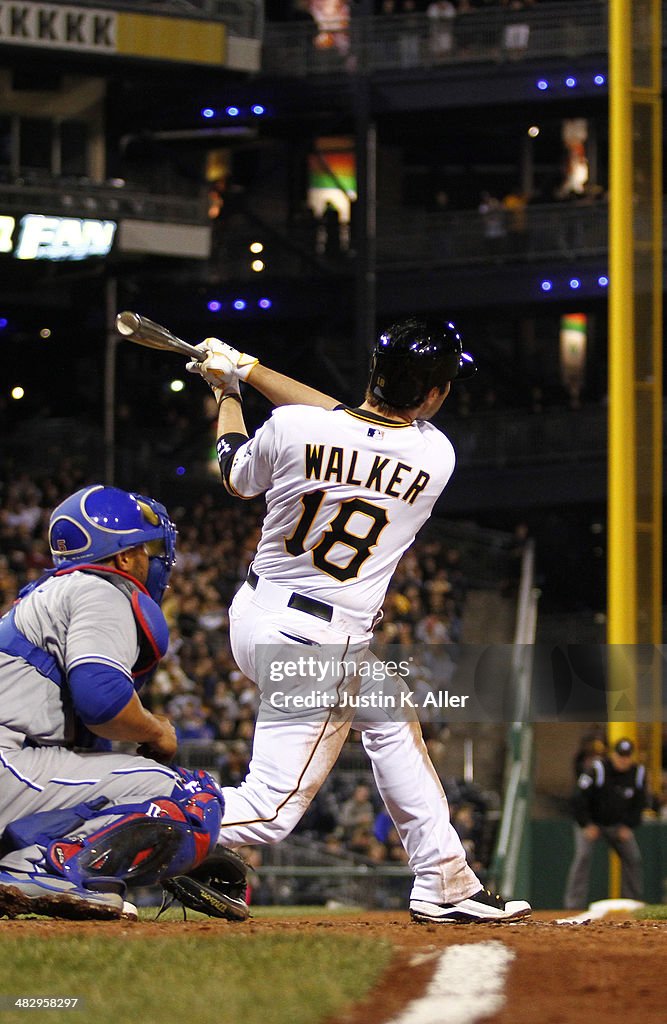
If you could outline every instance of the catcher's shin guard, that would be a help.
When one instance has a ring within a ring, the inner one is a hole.
[[[223,808],[222,798],[212,791],[188,793],[175,791],[171,796],[113,810],[126,812],[111,823],[83,838],[56,839],[46,849],[47,870],[89,888],[92,880],[121,879],[130,885],[151,885],[173,875],[179,875],[198,866],[215,846],[218,837]]]

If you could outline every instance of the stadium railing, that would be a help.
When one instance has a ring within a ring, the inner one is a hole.
[[[532,678],[533,656],[537,625],[537,610],[539,594],[535,587],[535,542],[529,539],[524,550],[518,605],[513,665],[515,719],[509,726],[503,803],[500,824],[490,872],[490,879],[494,887],[506,897],[522,898],[528,895],[529,881],[526,862],[528,855],[528,834],[533,748],[533,728],[528,718]]]
[[[446,50],[436,45],[432,33],[432,20],[426,14],[388,15],[352,18],[348,27],[328,32],[325,26],[316,41],[317,26],[313,21],[266,24],[264,36],[263,72],[292,76],[340,73],[348,74],[389,72],[394,76],[399,69],[445,67],[484,62],[499,63],[524,59],[538,59],[565,56],[570,59],[588,55],[605,54],[607,47],[607,3],[602,0],[585,0],[576,4],[542,3],[531,9],[517,11],[499,6],[485,8],[451,20],[451,46]]]
[[[485,216],[476,210],[433,211],[420,206],[384,207],[377,212],[376,260],[378,268],[386,272],[412,268],[433,269],[440,267],[485,265],[491,267],[509,264],[530,264],[542,261],[567,262],[577,259],[605,259],[608,251],[608,208],[604,199],[581,195],[557,201],[533,201],[524,209],[525,229],[520,233],[511,233],[511,219],[501,212],[503,236],[491,240],[485,235]],[[268,216],[259,220],[259,228],[271,233],[273,245],[280,246],[280,275],[291,277],[313,270],[313,260],[319,273],[351,274],[355,255],[354,245],[330,260],[316,253],[311,235],[297,224],[277,221]],[[245,257],[236,259],[234,254],[247,254],[247,247],[259,230],[254,212],[246,217],[225,225],[220,237],[221,253],[229,271],[251,280],[254,276]],[[485,186],[480,175],[480,190]]]

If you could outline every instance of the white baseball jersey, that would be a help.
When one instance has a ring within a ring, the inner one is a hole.
[[[267,512],[253,566],[260,577],[336,606],[365,632],[382,604],[396,564],[430,514],[434,504],[452,474],[455,463],[454,449],[445,435],[427,421],[400,423],[366,411],[342,408],[328,410],[311,406],[287,406],[275,409],[271,417],[235,454],[229,478],[230,488],[243,498],[266,492]]]

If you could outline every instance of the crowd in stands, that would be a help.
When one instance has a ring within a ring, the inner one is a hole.
[[[178,760],[215,771],[223,785],[240,785],[247,770],[258,703],[258,689],[237,668],[228,645],[227,608],[248,569],[257,542],[263,504],[233,502],[217,487],[194,497],[188,507],[171,505],[168,495],[156,495],[166,504],[178,528],[177,561],[162,607],[170,627],[170,648],[142,697],[155,711],[167,713],[175,724],[181,747]],[[424,652],[416,685],[444,687],[460,636],[467,584],[458,549],[439,539],[418,540],[402,559],[386,597],[383,620],[377,628],[374,649],[397,660],[415,643]],[[332,853],[352,853],[367,863],[404,862],[406,856],[377,793],[358,741],[358,734],[352,733],[348,744],[356,745],[353,770],[334,771],[296,830]],[[92,481],[74,460],[66,460],[48,475],[22,474],[0,484],[0,614],[9,610],[20,588],[52,566],[46,539],[50,510],[65,496]],[[485,820],[491,798],[476,786],[446,778],[453,818],[476,869],[483,872],[486,857]],[[440,721],[426,722],[423,727],[435,763],[444,775],[452,771],[445,763],[447,726]]]
[[[347,60],[353,53],[354,18],[374,14],[386,21],[397,16],[402,20],[399,46],[394,56],[399,66],[411,66],[424,60],[432,64],[479,54],[481,47],[489,56],[512,60],[522,58],[527,52],[531,31],[529,14],[538,5],[536,0],[376,0],[372,2],[351,4],[348,0],[274,0],[266,5],[267,21],[272,22],[312,22],[313,45],[316,50]],[[426,23],[425,38],[420,38],[419,24],[425,17]],[[352,71],[356,65],[353,57],[347,68]]]
[[[458,15],[472,12],[494,10],[520,11],[532,9],[544,0],[406,0],[375,0],[374,13],[379,15],[397,13],[427,12],[429,6],[438,3],[442,6],[443,17],[452,18]],[[269,0],[266,7],[268,19],[274,21],[286,21],[298,19],[313,6],[312,0]]]

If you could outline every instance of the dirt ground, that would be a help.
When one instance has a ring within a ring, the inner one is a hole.
[[[663,974],[667,960],[667,922],[640,922],[616,916],[584,925],[556,925],[554,912],[537,912],[532,919],[511,925],[419,926],[410,923],[405,913],[371,911],[342,917],[263,919],[234,924],[221,921],[155,922],[64,922],[49,920],[17,920],[1,924],[16,936],[37,938],[65,933],[106,930],[139,941],[174,933],[204,935],[235,934],[246,937],[268,933],[318,933],[325,929],[388,940],[396,948],[393,963],[364,1002],[330,1024],[386,1024],[423,992],[435,968],[437,953],[450,945],[495,940],[503,942],[517,953],[507,979],[505,1008],[488,1020],[489,1024],[636,1024],[667,1024],[667,1002]]]

